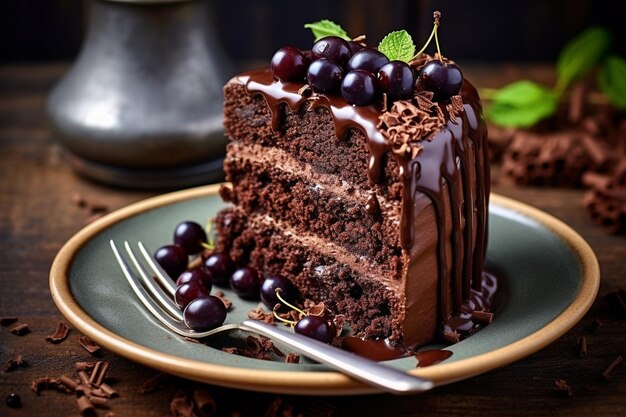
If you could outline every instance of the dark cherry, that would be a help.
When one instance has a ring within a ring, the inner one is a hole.
[[[315,339],[324,343],[330,343],[333,338],[333,333],[330,324],[322,318],[317,316],[305,316],[297,322],[294,328],[294,331],[299,334]]]
[[[382,66],[389,62],[389,60],[383,53],[371,48],[365,48],[354,54],[348,63],[346,71],[349,71],[358,69],[368,71],[374,74],[376,74]]]
[[[5,401],[7,406],[10,408],[18,408],[22,406],[21,398],[18,394],[12,393],[7,396]]]
[[[203,249],[202,243],[207,243],[207,234],[202,226],[195,222],[190,221],[186,221],[179,224],[176,228],[174,234],[174,243],[180,246],[189,254],[199,254]]]
[[[190,328],[197,331],[207,331],[221,326],[224,322],[227,314],[225,305],[219,298],[210,295],[208,296],[198,298],[189,303],[183,312],[184,323]]]
[[[415,78],[414,70],[406,63],[401,61],[392,61],[382,66],[378,73],[379,85],[382,93],[386,93],[391,101],[411,98],[414,92]]]
[[[198,267],[192,270],[184,271],[178,278],[176,282],[176,286],[179,287],[184,284],[194,281],[200,282],[209,293],[212,288],[212,274],[206,270]]]
[[[317,59],[324,58],[331,60],[343,67],[346,65],[351,56],[351,50],[347,41],[335,36],[328,36],[316,41],[311,50],[313,57]]]
[[[154,257],[159,264],[174,281],[183,271],[185,271],[188,265],[188,254],[181,246],[175,245],[165,245],[157,250],[154,255]]]
[[[438,60],[432,60],[423,66],[419,75],[418,82],[422,89],[434,92],[436,98],[442,99],[446,99],[459,93],[463,82],[463,76],[461,70],[457,65],[449,63],[443,63]]]
[[[341,84],[341,94],[348,103],[359,106],[363,106],[371,104],[376,98],[378,94],[378,82],[375,76],[370,72],[363,70],[354,70],[347,73]]]
[[[242,267],[235,271],[230,278],[230,285],[234,292],[239,296],[246,299],[252,299],[258,297],[260,286],[260,276],[257,270],[251,267]]]
[[[235,267],[232,260],[228,254],[221,252],[213,252],[204,262],[204,266],[212,274],[213,283],[220,285],[226,285]]]
[[[352,41],[348,41],[348,44],[352,55],[364,49],[366,47],[357,42]]]
[[[314,91],[320,93],[334,93],[338,91],[343,77],[343,70],[338,64],[331,60],[322,58],[312,62],[308,69],[307,76],[307,81]]]
[[[279,49],[273,56],[271,62],[271,69],[274,76],[275,77],[282,81],[300,81],[304,80],[308,66],[310,61],[300,49],[292,46],[287,46]]]
[[[281,303],[281,310],[289,310],[288,306],[283,305],[276,295],[276,288],[281,290],[281,296],[284,300],[293,305],[298,300],[298,291],[297,289],[290,280],[284,277],[276,275],[271,275],[265,277],[261,286],[260,295],[262,302],[271,309],[277,304]]]
[[[183,309],[191,302],[196,299],[201,297],[205,297],[209,295],[209,293],[200,281],[192,281],[183,284],[177,288],[174,297],[175,301],[179,308]]]

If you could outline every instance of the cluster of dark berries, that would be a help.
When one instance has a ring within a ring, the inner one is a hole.
[[[386,94],[388,102],[410,98],[418,91],[427,90],[435,93],[435,98],[440,100],[448,98],[459,93],[463,79],[461,71],[455,64],[434,60],[427,63],[417,73],[408,63],[398,60],[390,61],[385,55],[374,48],[352,41],[348,41],[336,36],[328,36],[317,41],[310,51],[304,51],[292,46],[281,47],[274,55],[271,61],[271,67],[274,77],[283,82],[291,81],[300,82],[306,80],[314,92],[329,95],[340,94],[349,104],[364,106],[372,104]]]
[[[174,231],[174,244],[166,245],[158,249],[154,255],[155,259],[169,276],[176,279],[175,303],[183,310],[183,316],[186,326],[197,331],[204,331],[216,328],[223,324],[227,315],[227,310],[222,300],[210,294],[213,285],[230,287],[240,298],[251,300],[260,298],[265,305],[273,310],[277,304],[292,306],[298,301],[299,296],[297,288],[286,278],[276,275],[268,275],[264,277],[254,268],[247,266],[238,268],[227,253],[215,251],[206,254],[204,250],[207,245],[207,233],[198,223],[186,221],[179,224]],[[318,323],[317,317],[301,317],[294,329],[297,332],[329,343],[332,339],[332,330],[330,324],[326,321]],[[189,255],[202,255],[202,262],[192,269],[188,269],[189,265]]]

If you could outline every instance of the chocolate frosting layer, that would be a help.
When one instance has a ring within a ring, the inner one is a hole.
[[[276,81],[269,70],[258,70],[244,73],[237,77],[250,94],[262,94],[272,112],[272,127],[277,131],[280,121],[280,106],[285,104],[296,113],[305,102],[313,109],[321,106],[329,110],[334,120],[336,136],[340,140],[349,129],[359,129],[365,136],[370,154],[367,176],[374,185],[382,183],[385,159],[391,157],[397,162],[402,183],[402,196],[400,230],[401,244],[408,257],[417,252],[414,248],[419,237],[415,222],[418,217],[418,198],[425,194],[432,203],[437,223],[437,248],[439,287],[438,316],[443,333],[464,335],[472,332],[481,325],[473,321],[470,312],[489,308],[496,285],[495,278],[482,279],[487,239],[487,215],[490,179],[486,141],[486,129],[477,90],[465,80],[461,91],[462,103],[455,114],[448,113],[454,106],[440,106],[446,121],[440,130],[426,140],[419,141],[420,152],[394,153],[392,146],[376,126],[383,111],[373,106],[351,106],[341,97],[302,93],[303,84]],[[371,195],[367,209],[373,216],[378,213],[376,197]],[[452,223],[450,228],[444,227],[448,213]],[[419,277],[406,277],[410,280]],[[450,245],[446,246],[449,237]]]

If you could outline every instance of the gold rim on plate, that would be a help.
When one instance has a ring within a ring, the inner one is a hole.
[[[88,315],[75,300],[71,292],[69,281],[69,272],[75,256],[86,243],[101,232],[119,222],[148,210],[182,201],[216,194],[220,185],[216,184],[165,194],[132,204],[109,214],[82,229],[65,244],[55,258],[50,271],[50,288],[53,299],[62,314],[81,332],[112,352],[155,369],[193,380],[241,389],[276,393],[313,395],[349,395],[375,393],[380,391],[337,372],[329,371],[316,372],[264,370],[232,367],[183,358],[156,351],[126,339],[105,328]],[[446,364],[416,369],[408,372],[433,380],[437,386],[468,378],[511,363],[535,352],[546,346],[561,336],[583,317],[592,304],[599,288],[600,274],[597,259],[587,242],[571,228],[556,218],[530,206],[499,195],[491,194],[491,203],[511,210],[537,221],[558,236],[578,256],[582,269],[582,279],[581,286],[574,300],[553,320],[542,328],[515,342],[486,353]]]

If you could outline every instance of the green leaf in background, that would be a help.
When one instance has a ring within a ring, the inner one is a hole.
[[[598,75],[598,86],[601,91],[606,94],[612,103],[617,107],[621,109],[626,109],[626,59],[613,55],[608,57]]]
[[[506,127],[529,127],[546,118],[554,114],[556,110],[558,102],[558,97],[556,93],[549,89],[527,80],[522,80],[517,82],[510,84],[501,89],[494,94],[491,105],[486,110],[485,115],[489,120],[498,125]]]
[[[384,54],[390,61],[395,60],[409,62],[414,56],[416,48],[410,35],[404,30],[396,31],[390,33],[383,38],[378,47],[378,50]]]
[[[341,26],[334,22],[328,19],[324,19],[317,22],[308,23],[304,25],[304,28],[312,29],[311,30],[315,38],[314,41],[316,42],[320,39],[329,36],[336,36],[348,41],[352,39],[347,35],[347,33]]]
[[[572,81],[585,75],[593,69],[603,57],[609,49],[611,42],[611,36],[608,31],[600,27],[593,27],[586,30],[566,44],[559,56],[557,62],[557,92],[562,93]]]

